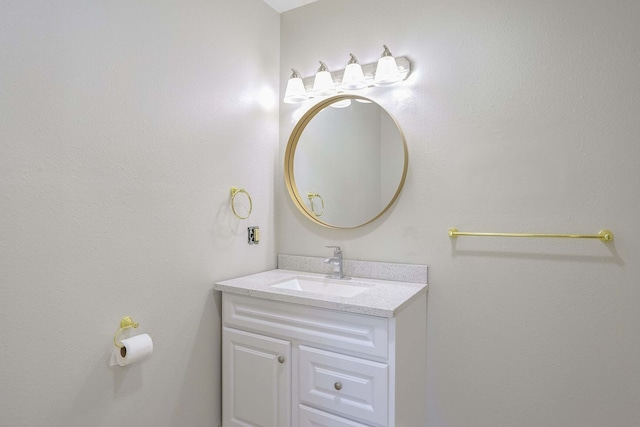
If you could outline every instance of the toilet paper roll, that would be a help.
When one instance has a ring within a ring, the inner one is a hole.
[[[135,336],[119,341],[124,347],[117,349],[117,356],[116,354],[117,363],[121,366],[125,366],[141,360],[149,356],[153,350],[153,342],[151,338],[148,334],[143,334]]]

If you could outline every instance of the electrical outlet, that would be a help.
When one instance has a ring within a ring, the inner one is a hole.
[[[251,245],[259,244],[260,236],[260,231],[258,226],[252,226],[247,228],[248,234],[248,244]]]

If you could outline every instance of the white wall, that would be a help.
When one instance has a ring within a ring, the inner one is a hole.
[[[640,49],[640,4],[636,1],[496,1],[484,2],[407,0],[398,2],[374,0],[322,0],[281,15],[281,68],[297,67],[305,77],[313,74],[320,59],[331,68],[344,68],[351,51],[364,63],[376,61],[385,42],[396,56],[409,56],[414,72],[403,85],[369,93],[399,121],[407,138],[410,160],[406,185],[395,207],[374,223],[354,230],[327,230],[304,219],[289,199],[280,175],[276,186],[278,253],[327,256],[326,244],[341,244],[347,258],[429,264],[430,286],[428,317],[428,413],[430,427],[568,427],[635,426],[640,418],[640,264],[640,199],[637,192],[640,179]],[[449,227],[472,231],[595,233],[606,226],[615,232],[615,241],[467,238],[452,241],[446,234]],[[280,162],[293,125],[297,107],[280,104]],[[288,74],[281,72],[281,86]]]
[[[32,1],[0,2],[0,337],[0,426],[217,426],[220,421],[219,306],[211,290],[211,282],[275,267],[273,200],[274,166],[278,151],[279,15],[259,0],[158,2],[154,1]],[[106,366],[119,319],[128,314],[141,324],[138,331],[154,334],[155,350],[149,360],[122,369]],[[235,220],[228,205],[231,185],[247,188],[253,199],[253,213],[248,221]],[[259,225],[263,231],[260,246],[246,244],[246,225]]]

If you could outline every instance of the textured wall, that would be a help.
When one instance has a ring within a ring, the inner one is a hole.
[[[211,290],[211,282],[274,267],[273,176],[278,147],[279,15],[259,0],[162,2],[152,1],[36,1],[0,2],[0,322],[2,329],[0,375],[0,426],[217,426],[220,419],[219,306]],[[139,331],[153,334],[155,351],[149,360],[124,368],[109,368],[107,362],[120,317],[128,314],[140,323]],[[235,220],[229,208],[229,190],[232,185],[246,188],[253,195],[253,213],[249,221]],[[260,246],[246,244],[246,225],[259,225],[263,230]]]
[[[319,59],[332,68],[344,68],[351,51],[364,63],[376,61],[385,42],[394,54],[411,58],[414,73],[400,86],[372,91],[368,94],[397,118],[407,137],[410,160],[406,185],[396,205],[375,223],[353,230],[330,230],[314,225],[299,214],[288,197],[281,176],[275,190],[279,253],[327,256],[326,244],[341,244],[347,258],[429,264],[430,287],[428,321],[429,427],[566,427],[635,426],[640,418],[640,291],[638,286],[640,250],[640,200],[636,183],[640,182],[640,78],[639,26],[640,3],[631,1],[496,1],[482,2],[409,0],[394,2],[374,0],[322,0],[281,15],[281,68],[297,67],[305,77],[314,73]],[[611,245],[593,241],[468,238],[451,241],[446,234],[449,227],[472,231],[595,233],[608,226],[617,238]],[[280,104],[280,160],[299,111],[295,106]],[[280,75],[282,88],[288,74],[284,70]]]

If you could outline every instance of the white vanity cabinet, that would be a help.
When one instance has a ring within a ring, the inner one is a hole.
[[[426,425],[426,292],[419,294],[394,316],[380,317],[223,292],[222,304],[223,336],[223,427],[420,427]]]

